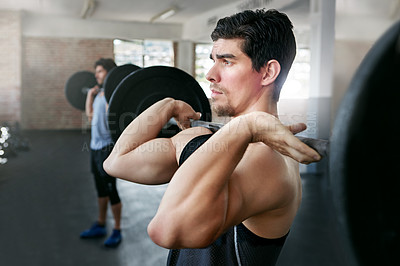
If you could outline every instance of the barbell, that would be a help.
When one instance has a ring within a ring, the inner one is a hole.
[[[116,141],[122,132],[133,119],[149,107],[158,101],[167,97],[171,97],[175,99],[184,101],[190,105],[196,111],[202,113],[201,120],[210,122],[212,118],[212,114],[209,102],[203,90],[197,81],[192,76],[177,68],[165,66],[153,66],[138,70],[126,76],[118,85],[110,100],[108,112],[108,125],[113,140]],[[171,122],[166,124],[159,134],[159,137],[171,137],[176,134],[179,130],[178,126]]]
[[[389,28],[375,43],[366,55],[357,70],[343,99],[340,104],[334,123],[330,142],[329,173],[332,185],[333,198],[335,205],[343,245],[348,252],[349,265],[400,265],[400,200],[399,191],[400,185],[399,162],[400,140],[398,130],[400,126],[400,25],[400,21]]]
[[[399,198],[400,176],[398,171],[400,142],[397,129],[400,124],[400,80],[397,73],[400,69],[400,21],[389,29],[374,45],[362,61],[340,105],[334,124],[331,138],[327,140],[301,139],[305,143],[315,148],[321,155],[329,155],[329,176],[332,186],[332,192],[340,235],[340,244],[344,246],[347,265],[400,265],[400,260],[397,254],[400,250],[400,229]],[[191,76],[176,68],[159,66],[136,70],[123,78],[114,90],[110,99],[108,122],[112,137],[115,142],[123,130],[133,119],[153,103],[165,97],[171,97],[186,101],[197,111],[202,112],[202,121],[194,121],[193,125],[205,126],[217,131],[222,125],[211,122],[211,113],[208,100],[198,84]],[[160,135],[171,136],[177,133],[179,129],[168,125]]]
[[[122,80],[128,75],[131,73],[135,72],[137,70],[142,69],[138,66],[133,64],[126,64],[114,68],[110,70],[105,79],[104,82],[103,86],[104,86],[105,97],[108,103],[109,103],[112,95],[114,91]]]
[[[89,71],[78,71],[71,76],[67,81],[65,85],[64,90],[66,98],[71,105],[76,108],[80,110],[84,111],[85,109],[86,96],[90,88],[94,87],[97,83],[94,73]]]
[[[154,103],[166,97],[171,97],[175,99],[184,101],[191,105],[195,110],[202,113],[201,120],[192,122],[192,126],[199,126],[207,127],[214,130],[218,130],[223,124],[212,123],[212,114],[209,102],[202,88],[194,78],[185,72],[177,68],[164,66],[155,66],[143,68],[131,64],[127,64],[113,68],[107,75],[104,84],[105,98],[109,102],[108,117],[108,125],[113,140],[116,141],[122,132],[134,118]],[[81,110],[85,109],[85,101],[88,90],[95,85],[95,78],[93,73],[86,71],[80,71],[71,76],[67,82],[65,88],[68,101],[75,107]],[[302,141],[319,152],[323,156],[327,156],[329,146],[329,142],[325,140],[297,137]],[[163,128],[158,137],[171,137],[176,134],[180,129],[172,118]]]
[[[64,90],[66,98],[71,105],[79,110],[84,111],[85,107],[86,97],[89,90],[94,87],[97,83],[94,72],[89,71],[82,70],[84,71],[79,71],[70,76],[65,85]],[[114,68],[109,71],[104,81],[103,88],[104,86],[104,92],[108,103],[114,91],[125,76],[141,68],[133,64],[126,64]]]

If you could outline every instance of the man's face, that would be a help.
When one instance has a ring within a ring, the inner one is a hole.
[[[260,95],[262,75],[253,69],[251,59],[245,54],[240,49],[243,40],[239,39],[219,39],[214,42],[210,57],[214,62],[214,64],[205,77],[211,82],[210,88],[212,93],[211,96],[213,110],[220,116],[237,116],[252,111],[251,108]]]
[[[100,66],[96,66],[95,71],[95,76],[97,83],[97,84],[102,85],[107,75],[107,71],[102,67],[104,66],[98,65]]]

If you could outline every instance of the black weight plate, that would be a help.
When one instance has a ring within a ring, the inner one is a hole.
[[[400,182],[398,166],[400,145],[398,129],[400,125],[400,78],[399,74],[400,66],[400,22],[397,22],[377,41],[364,58],[353,78],[348,90],[342,101],[335,119],[330,146],[330,175],[340,230],[343,234],[342,238],[344,247],[349,251],[349,265],[400,265],[400,217],[398,209],[400,204],[399,190]]]
[[[138,70],[128,75],[118,86],[110,100],[108,120],[110,133],[115,142],[122,132],[133,119],[150,106],[158,101],[167,97],[171,97],[175,99],[184,101],[193,107],[195,111],[203,113],[201,119],[204,121],[211,121],[211,111],[209,101],[201,87],[195,79],[185,72],[174,67],[158,66],[154,66]],[[178,129],[176,127],[163,130],[159,136],[164,137],[170,137],[177,133]]]
[[[131,73],[139,69],[142,69],[138,66],[133,64],[126,64],[114,68],[110,70],[106,77],[103,85],[104,89],[105,95],[107,102],[109,102],[111,98],[112,94],[120,82],[127,76]]]
[[[85,105],[87,93],[90,88],[94,87],[97,83],[94,73],[89,71],[80,71],[73,74],[67,81],[64,88],[66,97],[69,103],[74,107],[80,110],[85,110]]]

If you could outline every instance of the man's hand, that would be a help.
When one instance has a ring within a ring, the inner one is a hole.
[[[98,94],[99,90],[99,86],[97,85],[95,86],[88,91],[88,95],[89,94],[92,96],[94,96]]]
[[[306,129],[306,124],[300,123],[288,126],[283,125],[275,116],[264,112],[254,112],[244,116],[247,126],[251,132],[252,138],[251,142],[263,142],[270,147],[284,155],[288,156],[301,163],[306,164],[318,161],[322,158],[316,151],[305,144],[293,135]]]
[[[190,105],[184,102],[179,100],[175,100],[174,102],[174,106],[172,116],[174,117],[177,122],[178,127],[182,129],[183,130],[189,128],[190,128],[191,119],[196,120],[200,119],[201,115],[201,113],[200,112],[196,112]]]

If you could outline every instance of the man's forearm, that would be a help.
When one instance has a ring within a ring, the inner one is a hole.
[[[161,138],[157,137],[162,128],[170,118],[174,117],[181,126],[189,123],[191,119],[199,119],[199,114],[194,111],[192,107],[181,101],[170,98],[166,98],[154,104],[143,112],[126,127],[117,142],[110,155],[105,161],[103,165],[106,172],[113,176],[135,182],[145,184],[162,184],[170,181],[178,166],[176,159],[176,151],[171,139]]]
[[[147,109],[143,112],[130,123],[124,130],[120,136],[113,150],[117,155],[123,155],[131,151],[147,141],[156,138],[159,133],[164,125],[168,122],[172,115],[173,103],[174,100],[170,98],[166,98],[156,103]]]
[[[85,103],[85,113],[88,118],[89,122],[92,120],[93,114],[93,104],[94,98],[93,94],[89,93],[88,94]]]
[[[99,90],[98,84],[88,91],[86,98],[85,105],[85,112],[88,118],[89,122],[92,120],[93,114],[93,104],[95,96],[98,94]]]

